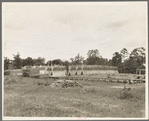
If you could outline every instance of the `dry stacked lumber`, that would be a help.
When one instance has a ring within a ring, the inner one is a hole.
[[[77,82],[70,80],[57,80],[59,81],[55,81],[55,82],[51,84],[51,87],[60,87],[64,88],[73,87],[82,87],[82,85],[81,85]]]

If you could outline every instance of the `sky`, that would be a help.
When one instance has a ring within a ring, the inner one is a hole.
[[[123,48],[127,49],[130,54],[133,49],[140,47],[146,48],[148,38],[147,17],[147,2],[95,2],[97,3],[89,2],[75,2],[59,3],[61,2],[54,3],[50,2],[46,3],[38,2],[27,3],[3,2],[2,5],[2,32],[3,52],[3,56],[13,59],[13,54],[15,55],[19,52],[22,58],[32,57],[33,58],[43,57],[46,61],[55,59],[68,60],[75,57],[78,53],[86,59],[88,51],[94,49],[98,49],[101,56],[104,58],[112,59],[114,52],[120,52]]]

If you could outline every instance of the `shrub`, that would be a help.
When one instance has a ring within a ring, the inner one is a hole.
[[[25,77],[29,77],[29,74],[27,72],[23,72],[23,76]]]
[[[22,71],[22,75],[25,77],[29,77],[30,75],[30,70],[28,69],[23,69]]]
[[[10,75],[10,71],[6,70],[8,71],[4,71],[4,75]]]
[[[122,99],[126,99],[136,101],[141,100],[145,101],[145,88],[140,88],[136,89],[127,90],[129,89],[127,89],[120,91],[118,98]]]
[[[133,98],[133,94],[129,91],[127,90],[123,90],[125,91],[120,91],[120,93],[119,98],[122,99],[132,99]]]
[[[26,66],[27,70],[28,69],[32,68],[32,66]]]

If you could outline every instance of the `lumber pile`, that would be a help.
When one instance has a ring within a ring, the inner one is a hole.
[[[75,87],[82,87],[82,85],[81,85],[77,82],[70,80],[57,80],[59,81],[55,81],[55,82],[51,84],[51,87],[60,87],[64,88]]]

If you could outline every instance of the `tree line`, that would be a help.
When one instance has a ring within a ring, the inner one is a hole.
[[[145,59],[146,57],[145,52],[145,48],[141,47],[140,48],[136,48],[130,53],[128,52],[126,48],[124,48],[119,52],[115,52],[113,55],[112,59],[102,58],[102,57],[97,49],[93,50],[89,50],[87,54],[87,59],[85,59],[79,54],[77,54],[74,58],[70,58],[70,61],[63,61],[60,59],[50,60],[45,63],[45,58],[41,57],[39,57],[36,59],[34,59],[30,57],[24,58],[26,59],[21,59],[20,55],[18,52],[16,55],[12,55],[15,57],[13,57],[14,59],[12,63],[13,68],[18,69],[19,69],[25,66],[38,66],[43,65],[41,66],[48,65],[62,65],[67,67],[70,65],[82,65],[80,64],[89,65],[100,65],[113,66],[117,66],[119,72],[122,73],[135,73],[137,68],[144,63],[145,63]],[[9,69],[10,61],[10,59],[6,57],[4,57],[4,68],[5,70]]]

